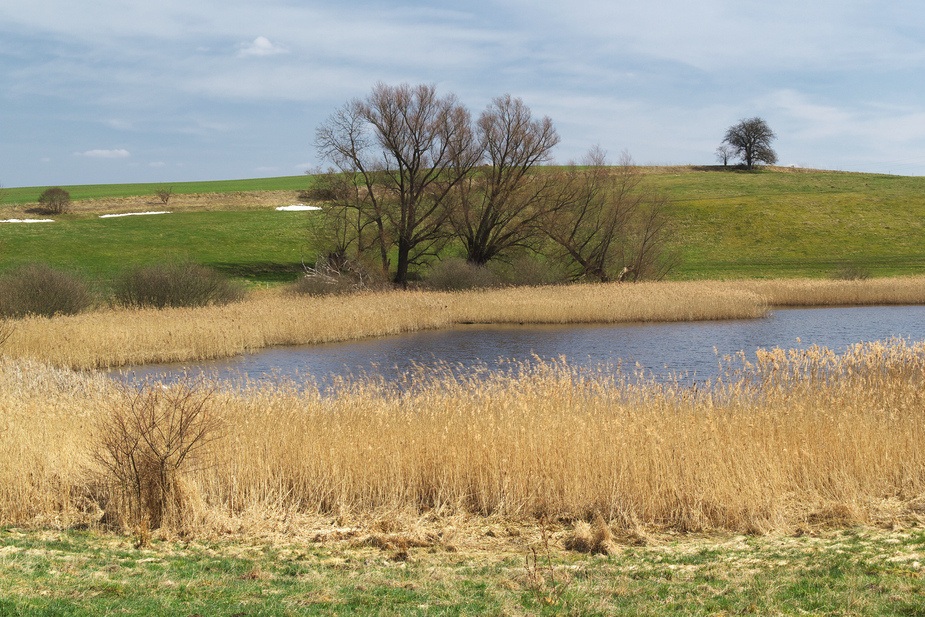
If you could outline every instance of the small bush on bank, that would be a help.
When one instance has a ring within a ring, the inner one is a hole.
[[[156,196],[161,203],[166,206],[173,194],[172,187],[167,187],[158,189],[155,193]]]
[[[544,260],[530,257],[525,255],[517,258],[503,268],[499,274],[503,281],[516,286],[536,286],[560,284],[566,282],[567,278],[561,268]]]
[[[197,384],[186,382],[167,388],[158,384],[147,384],[139,389],[125,388],[121,403],[99,421],[98,433],[102,439],[93,456],[105,472],[101,484],[105,489],[100,496],[106,507],[105,521],[111,525],[156,529],[162,527],[179,529],[190,515],[191,490],[184,490],[184,474],[191,461],[196,461],[206,446],[219,437],[220,421],[213,411],[212,391],[200,389]]]
[[[29,264],[4,273],[0,278],[0,316],[18,318],[28,315],[47,316],[76,314],[90,307],[95,299],[86,281],[80,276],[53,268],[45,264]]]
[[[45,190],[39,197],[39,204],[43,206],[43,212],[50,214],[63,214],[69,209],[70,201],[70,197],[69,192],[59,187],[53,187]]]
[[[868,270],[854,263],[846,262],[839,265],[837,269],[833,272],[832,277],[835,280],[865,280],[871,277]]]
[[[431,269],[425,279],[425,283],[429,288],[442,291],[452,291],[468,289],[493,287],[498,285],[498,279],[487,267],[474,265],[461,258],[448,258],[440,261]]]
[[[197,264],[181,263],[142,266],[131,269],[122,275],[116,282],[114,288],[114,302],[120,306],[164,308],[171,307],[189,307],[228,303],[240,300],[246,295],[243,287],[230,281],[216,271]]]
[[[333,254],[317,258],[314,268],[306,268],[306,274],[289,287],[289,292],[298,295],[308,295],[317,296],[341,294],[373,289],[377,290],[389,288],[389,284],[382,274],[356,260]]]

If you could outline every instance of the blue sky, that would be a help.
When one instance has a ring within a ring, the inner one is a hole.
[[[780,0],[772,3],[737,0],[626,2],[607,0],[512,0],[445,3],[385,0],[362,2],[195,0],[35,0],[28,2],[7,1],[0,4],[0,185],[13,186],[208,180],[293,175],[320,165],[313,144],[315,127],[348,99],[365,96],[376,82],[435,83],[442,94],[453,92],[477,115],[493,97],[507,93],[523,99],[537,115],[551,116],[562,139],[554,155],[559,163],[579,158],[597,143],[616,160],[624,149],[640,164],[711,164],[726,128],[742,118],[761,115],[779,136],[774,145],[782,165],[925,176],[925,4],[917,0],[872,1]]]

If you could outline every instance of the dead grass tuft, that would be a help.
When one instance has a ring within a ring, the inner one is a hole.
[[[575,525],[571,536],[565,540],[565,549],[585,553],[595,553],[607,555],[614,555],[619,551],[618,542],[609,526],[600,513],[596,513],[591,524],[584,521],[578,521]],[[642,537],[634,533],[627,533],[622,536],[628,540],[627,544],[639,545],[637,540]]]

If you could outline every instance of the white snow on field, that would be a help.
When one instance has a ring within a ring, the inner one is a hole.
[[[52,219],[9,219],[7,220],[0,220],[0,223],[34,223],[51,222],[55,221]]]
[[[139,212],[129,213],[113,214],[99,215],[99,218],[109,218],[129,216],[145,215],[168,214],[172,212],[166,211],[154,211],[150,212]]]
[[[294,204],[287,206],[282,206],[276,207],[276,211],[302,211],[321,210],[321,208],[317,206],[312,206],[306,205],[299,203],[301,204]]]

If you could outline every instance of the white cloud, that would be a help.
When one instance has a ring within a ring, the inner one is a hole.
[[[95,149],[93,150],[89,150],[82,152],[74,152],[75,156],[81,156],[91,158],[104,158],[109,159],[122,158],[126,158],[130,157],[130,152],[124,149],[111,149],[107,150],[101,149]]]
[[[239,57],[263,57],[287,53],[286,49],[278,45],[273,44],[270,40],[263,36],[258,36],[254,41],[241,45],[238,54]]]

